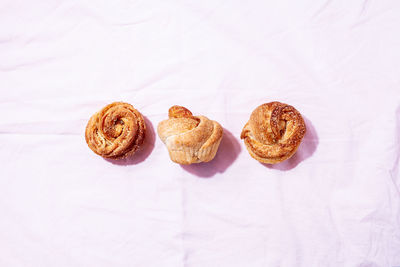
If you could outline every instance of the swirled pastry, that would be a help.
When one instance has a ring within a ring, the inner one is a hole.
[[[278,102],[272,102],[258,106],[252,113],[249,120],[245,125],[241,134],[241,139],[243,139],[247,149],[251,156],[257,160],[263,163],[275,164],[283,161],[291,157],[297,150],[306,131],[306,127],[303,119],[300,113],[292,106]]]
[[[157,131],[160,138],[163,142],[167,146],[171,160],[180,164],[187,164],[211,161],[215,156],[222,138],[223,132],[221,125],[217,122],[209,119],[204,116],[193,116],[189,110],[180,106],[174,106],[169,109],[169,119],[163,121],[159,123]]]
[[[121,102],[115,102],[108,105],[92,116],[89,121],[86,128],[85,135],[86,141],[90,149],[97,154],[105,158],[118,159],[129,157],[135,153],[135,152],[144,141],[146,129],[145,122],[142,116],[132,105]]]

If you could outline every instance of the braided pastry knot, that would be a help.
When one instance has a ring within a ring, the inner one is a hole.
[[[220,124],[203,116],[193,116],[189,110],[180,106],[174,106],[169,109],[169,119],[163,121],[159,123],[157,131],[160,138],[167,147],[171,160],[180,164],[187,164],[211,161],[215,156],[222,138],[223,130]]]
[[[142,145],[145,137],[146,128],[144,120],[142,116],[132,105],[121,102],[115,102],[108,105],[92,116],[89,121],[86,128],[85,135],[86,141],[90,149],[97,154],[105,158],[118,159],[125,158],[133,155],[140,145]]]
[[[272,164],[278,163],[287,159],[294,155],[302,140],[306,131],[306,127],[303,119],[300,113],[292,106],[278,102],[272,102],[258,106],[252,113],[249,120],[245,125],[241,134],[241,139],[243,139],[247,149],[251,156],[260,162]]]

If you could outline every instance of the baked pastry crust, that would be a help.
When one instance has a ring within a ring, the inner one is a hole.
[[[97,154],[105,158],[116,159],[126,158],[133,155],[138,148],[142,145],[145,137],[146,127],[145,122],[141,114],[130,104],[121,102],[114,102],[105,107],[91,117],[86,127],[85,134],[86,141],[90,149]]]
[[[189,110],[180,106],[174,106],[169,109],[169,119],[163,121],[158,124],[157,132],[161,140],[167,147],[171,160],[180,164],[190,164],[211,161],[215,156],[222,138],[223,130],[221,126],[218,122],[211,120],[204,116],[193,116]]]
[[[251,156],[257,160],[263,163],[275,164],[283,161],[294,155],[300,144],[306,132],[306,127],[303,119],[300,113],[292,106],[278,102],[270,102],[259,106],[253,111],[248,122],[245,125],[241,134],[241,139],[243,139],[247,149]]]

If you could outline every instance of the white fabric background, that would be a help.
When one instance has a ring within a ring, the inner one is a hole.
[[[115,1],[1,0],[0,8],[0,267],[122,266],[297,266],[400,266],[400,173],[400,1],[315,1],[168,0],[164,1],[119,0]],[[252,159],[239,138],[241,130],[255,106],[275,100],[294,105],[306,118],[308,132],[295,158],[275,166],[266,166]],[[123,101],[133,104],[146,118],[149,132],[145,148],[131,160],[114,163],[96,156],[85,144],[84,127],[92,114],[113,101]],[[166,149],[154,132],[159,121],[167,118],[168,108],[175,104],[184,105],[195,113],[219,121],[226,131],[216,158],[211,163],[185,167],[170,162]]]

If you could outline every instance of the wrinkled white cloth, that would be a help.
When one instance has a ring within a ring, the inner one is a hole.
[[[291,1],[183,0],[145,1],[131,0],[29,1],[2,0],[0,7],[0,267],[152,266],[219,267],[297,266],[400,266],[400,173],[400,1]],[[307,133],[296,155],[286,162],[273,166],[260,164],[249,156],[239,136],[252,111],[257,105],[275,100],[291,104],[305,116]],[[210,163],[183,167],[170,161],[167,150],[154,132],[159,121],[167,118],[168,107],[176,104],[186,106],[196,115],[204,115],[221,123],[226,131],[216,158]],[[108,161],[94,154],[85,144],[84,129],[91,115],[113,101],[123,101],[131,104],[145,116],[148,128],[147,144],[133,159],[118,162]]]

